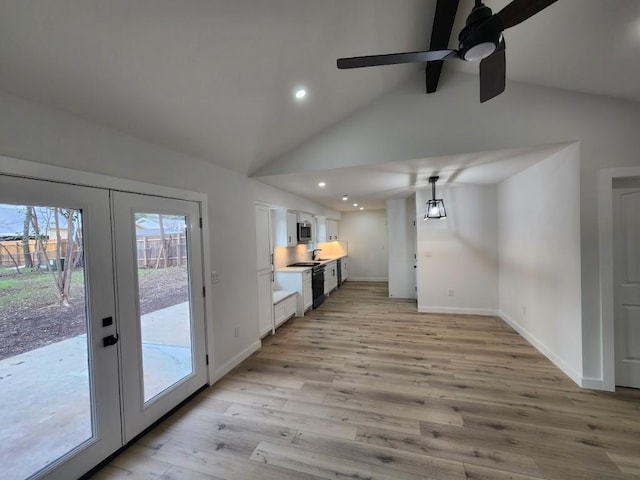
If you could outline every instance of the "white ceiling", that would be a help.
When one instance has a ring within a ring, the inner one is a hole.
[[[41,103],[248,175],[301,144],[414,75],[423,75],[423,65],[378,67],[343,73],[334,66],[337,57],[427,49],[436,0],[1,0],[0,5],[0,90]],[[506,32],[508,79],[640,101],[640,0],[560,0],[542,13]],[[404,168],[412,175],[423,174],[416,165],[394,166],[385,179],[370,179],[377,189],[368,193],[392,192],[408,180],[392,182],[393,173]],[[454,48],[457,33],[474,1],[462,0],[451,44]],[[298,104],[291,99],[294,87],[304,83],[310,91],[308,101]],[[461,157],[449,157],[435,161],[441,171],[454,171]],[[444,68],[476,73],[478,67],[450,60]],[[341,173],[342,179],[359,178],[368,169]],[[509,0],[486,0],[496,12]],[[494,164],[484,152],[485,169]]]
[[[404,198],[417,190],[429,185],[428,178],[433,175],[439,175],[437,187],[445,185],[478,184],[496,184],[541,161],[566,148],[567,143],[537,147],[445,156],[375,165],[334,169],[311,173],[298,173],[259,177],[260,181],[311,200],[338,211],[357,211],[361,209],[369,210],[385,208],[386,200],[392,198]],[[326,182],[326,187],[319,187],[319,182]],[[345,194],[349,197],[348,202],[341,199]]]

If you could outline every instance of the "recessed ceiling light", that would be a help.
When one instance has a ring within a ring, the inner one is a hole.
[[[343,195],[342,199],[343,201],[347,201],[348,199],[348,195],[344,194],[346,195]]]
[[[294,95],[294,96],[297,101],[302,101],[307,98],[308,93],[305,87],[300,87],[295,90]]]
[[[360,210],[364,210],[364,207],[360,207]]]
[[[356,207],[358,206],[358,203],[354,203],[353,206]]]
[[[321,189],[322,188],[326,187],[326,182],[319,182],[318,185]]]

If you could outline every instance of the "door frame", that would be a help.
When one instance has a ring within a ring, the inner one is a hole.
[[[615,352],[614,299],[614,259],[613,210],[613,187],[614,180],[640,176],[640,167],[620,167],[600,170],[598,178],[598,214],[599,248],[600,302],[601,352],[602,383],[599,387],[609,391],[615,391]]]
[[[194,201],[200,204],[202,220],[201,238],[202,244],[203,274],[204,284],[208,293],[205,297],[205,327],[206,349],[209,360],[207,367],[207,384],[212,385],[215,378],[215,365],[213,325],[213,310],[211,280],[212,276],[208,197],[206,193],[190,191],[167,186],[162,186],[100,174],[13,158],[0,155],[0,173],[6,175],[88,187],[94,187],[125,192],[159,196],[173,199]]]

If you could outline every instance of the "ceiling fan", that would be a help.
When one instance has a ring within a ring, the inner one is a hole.
[[[528,19],[558,0],[514,0],[496,14],[480,0],[475,0],[475,4],[467,18],[465,26],[458,35],[459,44],[457,50],[450,49],[388,54],[343,58],[337,59],[337,68],[342,69],[420,62],[426,62],[456,59],[473,62],[480,61],[480,103],[485,102],[502,93],[505,88],[505,42],[502,32]]]

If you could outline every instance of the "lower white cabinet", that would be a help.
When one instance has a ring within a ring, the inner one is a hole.
[[[297,306],[297,292],[279,291],[275,291],[273,295],[273,302],[274,320],[275,328],[277,328],[290,318],[296,314]]]
[[[327,295],[332,291],[338,286],[337,277],[337,261],[332,261],[325,264],[324,281],[324,294]]]
[[[258,307],[259,329],[259,335],[261,338],[269,333],[273,332],[273,310],[272,277],[270,268],[257,272],[258,292]]]
[[[347,256],[340,258],[341,272],[341,282],[344,282],[348,277],[348,258]]]
[[[308,272],[308,274],[303,276],[303,307],[304,311],[305,311],[312,307],[313,303],[312,280],[311,272]]]
[[[305,311],[312,307],[313,301],[311,278],[311,269],[300,271],[279,271],[275,273],[275,277],[277,289],[281,290],[297,292],[297,297],[296,316],[302,317]]]

